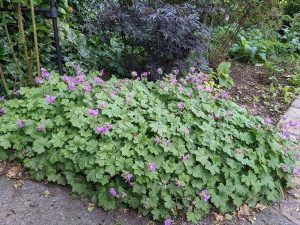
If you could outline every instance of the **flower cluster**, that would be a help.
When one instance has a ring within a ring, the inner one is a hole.
[[[108,124],[104,126],[97,126],[96,129],[96,133],[99,134],[104,134],[112,130],[113,127],[112,124]]]
[[[46,95],[44,99],[46,103],[50,104],[54,104],[56,101],[56,96]]]

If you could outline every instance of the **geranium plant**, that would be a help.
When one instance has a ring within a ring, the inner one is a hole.
[[[118,80],[114,78],[104,83],[100,76],[88,76],[77,66],[75,76],[60,77],[55,73],[43,72],[44,77],[35,88],[21,88],[20,99],[0,100],[0,159],[19,159],[27,169],[32,178],[39,180],[46,179],[51,182],[71,186],[74,193],[88,197],[106,210],[127,206],[134,208],[144,215],[149,213],[156,219],[164,219],[169,225],[176,216],[184,214],[189,221],[195,222],[213,209],[222,213],[234,211],[245,203],[254,207],[258,202],[265,203],[279,200],[282,196],[282,190],[292,186],[291,179],[295,166],[296,153],[292,143],[275,128],[270,121],[254,116],[228,99],[228,93],[216,92],[209,86],[208,75],[194,69],[183,79],[177,79],[176,72],[167,75],[165,80],[156,82],[146,82],[148,73],[139,74],[133,73],[135,79]]]

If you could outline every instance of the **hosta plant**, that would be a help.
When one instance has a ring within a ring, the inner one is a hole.
[[[276,130],[269,120],[254,116],[228,99],[228,93],[216,93],[209,85],[207,74],[193,70],[183,79],[176,79],[176,71],[164,80],[157,82],[146,82],[147,72],[140,75],[134,72],[131,74],[137,79],[127,80],[112,79],[104,83],[100,76],[87,76],[77,67],[75,76],[60,77],[54,73],[49,74],[46,70],[42,70],[42,78],[36,78],[37,87],[20,89],[20,99],[4,100],[0,101],[0,159],[19,159],[27,169],[32,178],[39,180],[46,179],[51,182],[71,186],[74,193],[88,197],[106,210],[129,206],[136,209],[142,214],[151,214],[155,219],[164,220],[169,224],[176,216],[183,215],[190,221],[195,222],[213,209],[222,213],[234,211],[245,203],[253,207],[259,202],[263,204],[281,199],[284,188],[291,187],[292,174],[298,172],[294,167],[296,156],[292,143]]]

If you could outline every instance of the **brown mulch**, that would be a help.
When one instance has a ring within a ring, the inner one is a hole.
[[[231,74],[230,74],[234,81],[234,87],[229,91],[231,96],[238,104],[243,106],[247,109],[255,114],[265,118],[267,117],[271,118],[274,122],[278,122],[280,118],[288,108],[290,103],[285,103],[283,93],[276,88],[272,92],[270,89],[271,81],[269,78],[268,71],[263,67],[256,66],[251,64],[243,63],[232,61]]]

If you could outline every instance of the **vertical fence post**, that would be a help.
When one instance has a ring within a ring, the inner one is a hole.
[[[53,29],[55,42],[56,54],[57,61],[58,65],[59,73],[60,75],[64,75],[63,74],[62,58],[61,54],[59,41],[59,37],[57,21],[57,9],[54,0],[50,0],[50,16],[52,20]]]

